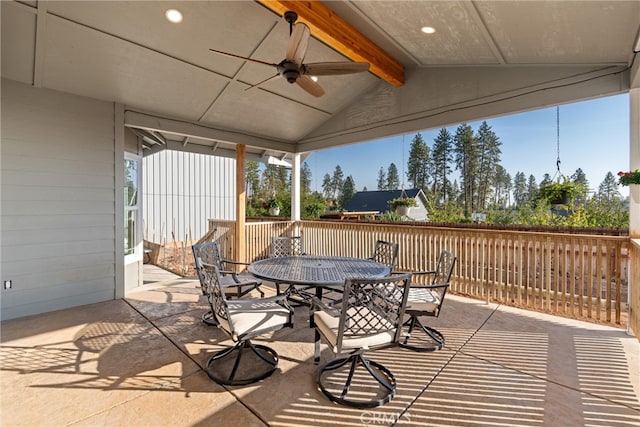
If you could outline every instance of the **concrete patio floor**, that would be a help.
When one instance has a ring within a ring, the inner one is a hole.
[[[122,299],[7,321],[1,323],[1,426],[379,426],[404,425],[427,426],[640,426],[640,343],[624,330],[536,313],[449,295],[440,318],[428,322],[446,335],[446,347],[438,352],[419,353],[397,348],[370,353],[370,358],[388,366],[397,378],[398,392],[392,401],[381,407],[364,411],[331,404],[318,390],[315,383],[318,366],[313,364],[313,332],[308,326],[308,309],[296,307],[295,326],[255,341],[274,347],[280,355],[279,370],[260,383],[242,387],[222,387],[211,381],[201,368],[211,353],[231,343],[219,329],[202,324],[199,317],[208,307],[196,281],[161,274],[156,280]],[[324,345],[321,364],[333,355]]]

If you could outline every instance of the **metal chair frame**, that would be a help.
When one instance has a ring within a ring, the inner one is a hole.
[[[237,273],[231,269],[236,265],[247,266],[248,264],[225,259],[222,255],[219,243],[215,241],[192,245],[195,264],[203,295],[207,295],[207,290],[202,271],[202,264],[215,265],[223,278],[221,283],[227,295],[239,298],[255,290],[264,298],[264,293],[260,288],[262,281],[248,274]],[[202,316],[202,320],[205,324],[216,327],[218,323],[214,315],[211,311],[207,311]]]
[[[273,236],[271,244],[270,257],[275,258],[289,256],[302,256],[307,255],[304,248],[304,240],[302,236]],[[275,282],[277,296],[283,293],[287,295],[292,303],[298,306],[301,305],[310,306],[310,293],[305,291],[314,288],[297,285],[289,284],[285,282]],[[287,289],[283,291],[280,285],[287,285]]]
[[[394,243],[381,240],[377,240],[375,246],[374,251],[372,255],[369,259],[387,265],[392,272],[396,268],[397,264],[398,257],[399,247],[398,243]]]
[[[404,336],[400,341],[399,345],[410,350],[423,352],[440,350],[445,344],[445,338],[443,334],[436,329],[425,325],[418,319],[422,316],[438,317],[441,311],[444,300],[450,283],[450,279],[455,265],[456,258],[451,252],[444,250],[440,255],[435,270],[418,272],[412,273],[415,275],[432,275],[433,279],[430,285],[412,285],[409,292],[406,312],[410,317],[402,326],[408,328]],[[409,343],[412,335],[416,330],[423,332],[431,343],[423,345]],[[426,303],[424,301],[433,301],[434,306],[429,310],[413,308],[412,304]]]
[[[317,298],[313,298],[311,324],[315,329],[315,346],[314,363],[318,364],[320,360],[320,343],[321,339],[327,342],[332,351],[338,356],[324,364],[320,369],[317,378],[318,385],[323,394],[333,402],[357,408],[370,408],[382,405],[390,401],[396,393],[396,380],[391,371],[380,363],[368,359],[364,353],[396,345],[401,337],[402,321],[408,295],[411,275],[405,274],[378,278],[354,278],[346,279],[344,289],[342,304],[328,306]],[[361,367],[378,384],[377,390],[361,389],[364,380],[362,371]]]
[[[209,377],[217,383],[225,385],[245,385],[259,381],[269,376],[276,370],[279,358],[277,352],[268,346],[252,343],[251,339],[257,336],[276,331],[288,327],[293,327],[293,320],[294,312],[284,295],[267,298],[239,299],[228,301],[220,280],[222,276],[216,265],[202,264],[202,272],[207,289],[207,296],[213,313],[218,321],[218,327],[228,334],[236,344],[215,353],[207,360],[204,369]],[[243,356],[250,351],[258,358],[242,364]],[[236,318],[242,325],[242,329],[238,330],[236,323]],[[254,323],[249,325],[246,323],[252,319]],[[242,376],[245,371],[251,372]],[[229,364],[232,368],[227,371]]]

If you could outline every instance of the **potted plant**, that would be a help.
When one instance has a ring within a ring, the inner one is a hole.
[[[272,198],[267,202],[267,206],[269,211],[270,216],[278,216],[280,212],[281,206],[282,208],[281,202],[277,199],[276,198]]]
[[[540,199],[548,200],[550,204],[554,205],[561,204],[569,204],[572,199],[581,192],[581,187],[577,184],[565,178],[563,181],[552,182],[547,184],[540,188],[537,198]]]
[[[397,214],[404,216],[408,214],[410,207],[417,207],[417,202],[415,198],[403,197],[399,197],[388,201],[388,203],[392,209],[396,211]]]
[[[635,171],[631,171],[627,172],[621,171],[618,172],[619,180],[619,184],[624,186],[628,186],[634,184],[640,184],[640,170],[636,169]]]

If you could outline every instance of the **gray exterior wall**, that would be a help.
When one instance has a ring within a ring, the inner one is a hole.
[[[115,191],[114,104],[29,86],[3,78],[1,97],[1,126],[0,262],[2,282],[12,279],[13,289],[1,290],[1,319],[8,319],[85,304],[114,299],[116,283],[115,197],[123,191]]]
[[[144,239],[157,243],[180,241],[199,240],[208,230],[208,218],[231,220],[235,218],[235,159],[226,158],[203,154],[165,150],[143,158],[143,193]]]

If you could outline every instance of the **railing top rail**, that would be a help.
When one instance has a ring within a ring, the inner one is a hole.
[[[617,236],[611,235],[580,233],[572,233],[545,231],[537,231],[517,230],[486,228],[459,227],[432,225],[425,225],[413,223],[407,224],[396,223],[362,222],[354,222],[330,221],[331,226],[341,225],[351,228],[360,226],[363,227],[376,227],[387,228],[391,227],[401,229],[418,229],[440,231],[447,231],[459,233],[463,233],[468,232],[476,234],[488,234],[517,235],[524,234],[532,236],[568,238],[568,237],[579,238],[600,239],[625,242],[630,240],[628,235]],[[301,220],[299,224],[311,224],[322,225],[327,223],[328,221]]]

